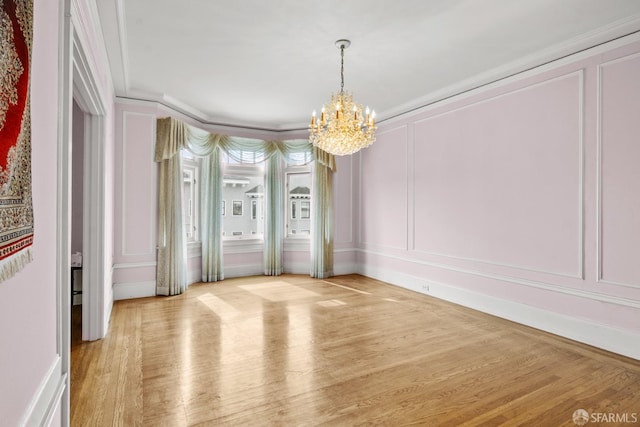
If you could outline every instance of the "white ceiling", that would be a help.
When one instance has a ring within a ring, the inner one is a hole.
[[[357,102],[373,107],[382,120],[440,99],[624,35],[640,30],[640,0],[325,0],[312,2],[297,0],[96,0],[117,96],[158,101],[206,122],[278,130],[306,128],[312,110],[319,110],[340,87],[340,51],[333,45],[337,39],[348,38],[353,43],[345,52],[345,89],[352,91]]]

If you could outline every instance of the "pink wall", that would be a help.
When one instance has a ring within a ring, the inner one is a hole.
[[[581,190],[580,185],[581,74],[572,73],[528,86],[414,122],[414,155],[412,159],[414,174],[414,251],[445,257],[454,257],[572,276],[580,275]]]
[[[35,229],[33,249],[33,261],[12,279],[0,283],[0,392],[0,411],[3,425],[17,426],[57,357],[56,340],[56,187],[58,116],[58,2],[36,0],[34,4],[34,39],[32,57],[31,96],[32,138],[32,180]]]
[[[599,164],[601,168],[599,183],[601,187],[597,206],[601,215],[599,224],[601,232],[600,253],[600,279],[605,282],[634,287],[640,286],[640,262],[638,262],[638,244],[640,240],[640,193],[637,188],[640,181],[640,146],[639,142],[640,128],[640,56],[633,54],[619,57],[613,55],[600,65],[602,94],[600,105],[601,110],[600,121],[601,135]]]
[[[148,283],[147,288],[151,289],[151,282],[155,283],[157,208],[157,164],[153,161],[155,140],[155,126],[157,111],[155,107],[130,105],[117,103],[115,107],[115,138],[116,142],[114,175],[114,269],[113,282],[116,287],[122,284],[135,284]]]
[[[363,151],[361,155],[360,186],[360,215],[367,220],[359,222],[361,233],[360,239],[363,244],[405,250],[407,246],[407,161],[408,155],[407,138],[407,132],[405,127],[385,129],[381,128],[378,132],[375,145]]]
[[[358,260],[360,271],[421,292],[431,293],[455,301],[458,295],[483,295],[510,303],[523,304],[590,325],[599,325],[622,333],[640,334],[640,264],[638,258],[640,195],[640,147],[637,142],[640,131],[640,41],[620,47],[601,48],[596,52],[558,63],[440,103],[380,125],[377,143],[360,154],[360,235]]]

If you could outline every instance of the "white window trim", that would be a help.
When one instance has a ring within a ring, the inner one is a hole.
[[[192,224],[195,228],[192,238],[187,238],[186,242],[188,248],[197,246],[199,247],[201,242],[200,235],[200,186],[200,178],[201,162],[200,158],[192,156],[188,151],[182,150],[183,172],[186,170],[191,170],[192,172],[194,190],[193,191],[193,203],[191,207],[192,217]]]

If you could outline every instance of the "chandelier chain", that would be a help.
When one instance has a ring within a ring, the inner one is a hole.
[[[341,88],[340,92],[343,93],[344,91],[344,52],[345,46],[343,45],[345,44],[341,45]]]

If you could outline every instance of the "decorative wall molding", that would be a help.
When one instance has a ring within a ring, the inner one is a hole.
[[[569,288],[547,283],[508,276],[477,271],[444,264],[436,263],[420,260],[392,255],[361,249],[359,249],[359,252],[410,263],[422,265],[474,276],[520,285],[563,294],[586,299],[640,309],[640,301],[573,288]],[[359,264],[359,270],[361,273],[363,268],[369,269],[373,268],[366,265]]]
[[[20,423],[21,426],[47,426],[51,425],[53,416],[60,407],[63,393],[66,389],[67,375],[62,373],[62,358],[58,355],[53,362],[38,388]]]
[[[400,287],[431,296],[522,324],[629,357],[640,360],[640,348],[637,344],[640,340],[640,335],[627,331],[564,315],[527,305],[474,292],[439,282],[429,281],[412,276],[361,264],[359,273]],[[640,308],[640,302],[635,305]]]
[[[406,124],[400,124],[394,127],[385,127],[378,131],[376,139],[379,140],[381,136],[400,130],[405,130],[403,143],[407,151],[407,155],[405,158],[405,171],[407,171],[407,166],[410,141],[408,137],[408,130]],[[363,228],[362,221],[358,221],[358,238],[361,244],[368,245],[372,245],[381,248],[393,250],[407,250],[408,241],[406,235],[405,238],[404,246],[382,245],[368,242],[363,240]],[[359,216],[362,217],[363,205],[362,206],[363,182],[363,155],[359,153],[359,166],[358,171],[359,177],[358,196]],[[408,193],[405,193],[406,201],[407,205],[410,198]],[[408,190],[408,172],[405,175],[405,181],[407,181],[407,192]],[[405,232],[408,232],[408,226],[405,226]],[[408,205],[403,207],[407,209]]]
[[[155,261],[151,261],[147,262],[126,263],[122,263],[114,264],[113,267],[114,270],[122,269],[143,268],[152,267],[156,268],[157,262]]]
[[[430,251],[423,251],[415,249],[415,231],[413,236],[407,236],[412,244],[406,249],[421,254],[502,267],[563,277],[584,279],[585,261],[584,232],[584,181],[585,177],[584,168],[585,147],[584,140],[584,70],[581,69],[557,76],[550,77],[539,82],[475,101],[462,106],[410,122],[414,126],[447,115],[490,102],[522,92],[532,90],[541,86],[577,76],[577,87],[579,96],[578,109],[577,113],[579,117],[578,130],[578,150],[579,156],[577,160],[579,165],[577,222],[578,230],[577,267],[576,273],[568,274],[489,260]],[[414,209],[411,219],[416,217],[415,207],[412,203],[415,199],[414,194],[409,194],[407,200],[410,201],[408,208]],[[413,139],[409,144],[415,147],[415,138],[412,127],[411,135]],[[410,228],[415,229],[415,222],[409,222]],[[414,171],[416,166],[413,161],[410,173]],[[416,189],[415,180],[410,187]]]
[[[489,261],[481,259],[451,255],[439,253],[415,250],[413,252],[417,254],[433,256],[462,261],[484,265],[509,268],[515,270],[526,272],[545,274],[552,276],[576,279],[584,279],[583,274],[578,274],[574,275],[570,274],[566,274],[544,270],[504,263]]]
[[[415,176],[415,122],[410,122],[406,125],[407,147],[407,155],[405,167],[407,171],[406,177],[407,195],[406,193],[407,206],[406,215],[407,213],[406,223],[407,225],[406,230],[407,234],[406,239],[406,251],[415,251],[415,243],[416,239],[415,232],[415,220],[416,216],[415,209],[415,193],[416,189]]]
[[[627,283],[603,280],[603,254],[602,250],[603,228],[602,217],[603,219],[602,186],[602,160],[603,156],[602,111],[603,85],[602,77],[603,69],[607,66],[639,58],[640,53],[633,53],[599,64],[597,68],[597,121],[596,123],[597,129],[596,133],[597,137],[596,185],[596,217],[596,279],[598,283],[617,286],[640,289],[640,283]]]
[[[128,187],[127,178],[128,167],[127,150],[128,143],[127,132],[127,118],[133,116],[146,117],[150,118],[148,131],[152,136],[151,143],[155,145],[155,134],[156,130],[155,126],[156,116],[153,114],[128,111],[122,111],[122,157],[120,199],[122,204],[121,209],[121,213],[120,248],[122,256],[155,256],[155,242],[153,241],[155,234],[153,227],[154,222],[149,220],[145,223],[148,226],[149,238],[145,245],[145,250],[141,252],[129,252],[126,247],[127,239],[126,226],[128,217],[127,212],[126,196]],[[149,211],[147,218],[156,218],[155,203],[149,203],[148,207]],[[150,176],[150,183],[154,182],[155,169],[151,166],[149,170]],[[153,146],[149,148],[152,155],[154,151]],[[134,163],[139,165],[139,159],[135,159]],[[132,143],[139,145],[141,141],[135,141]]]

